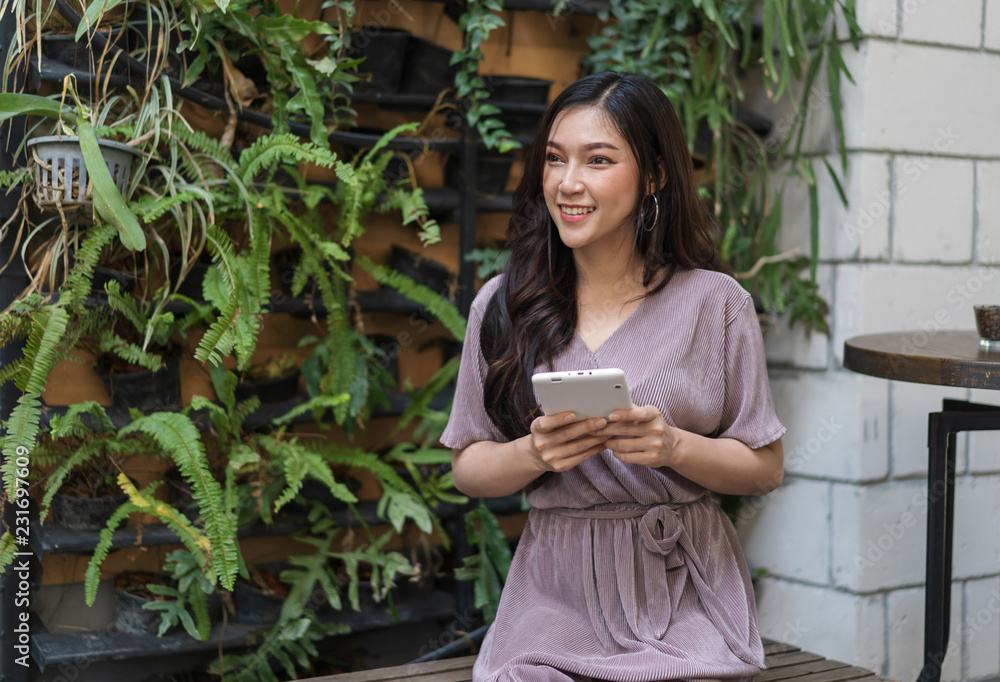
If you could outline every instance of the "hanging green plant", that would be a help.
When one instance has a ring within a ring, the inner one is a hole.
[[[503,11],[503,0],[469,0],[458,24],[463,36],[463,47],[453,53],[450,63],[461,65],[453,80],[457,96],[465,102],[466,110],[465,115],[468,125],[475,130],[489,149],[497,149],[501,154],[521,147],[497,116],[501,111],[497,106],[487,103],[490,93],[479,71],[479,66],[484,57],[481,47],[494,29],[506,26],[505,21],[495,13]]]
[[[857,48],[861,33],[855,18],[855,0],[764,0],[754,4],[739,0],[657,0],[635,1],[612,0],[599,17],[607,23],[589,42],[592,51],[582,62],[591,71],[615,70],[642,73],[661,86],[677,111],[693,153],[704,163],[702,193],[711,206],[720,229],[719,247],[743,285],[759,297],[768,312],[787,313],[792,324],[800,322],[807,328],[826,332],[828,307],[817,286],[819,205],[813,156],[802,153],[803,136],[809,111],[808,97],[814,82],[825,63],[830,105],[838,132],[841,173],[847,168],[839,85],[841,77],[851,78],[842,57],[838,19],[844,19],[851,43]],[[792,97],[793,83],[801,83],[802,99],[782,141],[767,144],[738,116],[744,94],[736,73],[757,62],[761,65],[767,95],[774,101]],[[769,164],[787,162],[791,173],[807,181],[810,203],[810,243],[808,255],[797,249],[780,252],[777,239],[782,195],[770,178]],[[823,165],[846,204],[837,171],[824,160]]]

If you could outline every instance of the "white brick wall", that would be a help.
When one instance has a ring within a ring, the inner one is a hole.
[[[762,636],[793,644],[805,650],[819,653],[829,658],[852,663],[874,670],[881,670],[884,665],[885,618],[884,599],[883,595],[863,596],[765,577],[757,581],[758,616]]]
[[[898,261],[963,263],[970,261],[972,256],[973,212],[973,165],[972,161],[922,156],[896,156],[893,164],[894,192],[895,196],[894,207],[893,256]]]
[[[978,254],[979,262],[994,262],[1000,265],[1000,161],[981,161],[976,163],[976,217],[978,228]],[[996,13],[1000,16],[1000,5]]]
[[[951,49],[942,47],[876,40],[867,40],[861,52],[845,51],[845,59],[858,85],[845,84],[841,87],[845,98],[844,119],[847,144],[853,149],[995,157],[1000,155],[1000,136],[995,133],[995,112],[1000,110],[1000,87],[979,87],[979,83],[1000,83],[1000,54]]]
[[[771,495],[755,498],[742,508],[737,526],[742,545],[747,548],[746,557],[751,567],[767,569],[769,575],[797,579],[821,585],[829,582],[829,537],[830,483],[805,480],[792,480]]]
[[[897,27],[898,5],[897,0],[858,0],[857,5],[857,13],[858,23],[865,35],[893,38],[897,36]],[[842,24],[837,27],[841,36],[847,35],[846,25]]]
[[[905,40],[909,40],[978,48],[981,42],[981,27],[982,3],[968,0],[935,0],[920,2],[920,0],[906,0],[902,5],[902,30],[901,37]]]
[[[985,7],[984,48],[992,50],[1000,50],[1000,0],[986,0]]]
[[[1000,476],[972,476],[959,478],[956,482],[955,495],[955,514],[953,574],[956,579],[1000,574]]]
[[[834,484],[832,496],[832,575],[834,585],[856,592],[869,592],[915,585],[923,582],[925,571],[924,557],[926,530],[927,489],[923,481],[913,481],[867,486]]]
[[[820,209],[819,234],[819,252],[821,260],[886,259],[889,254],[889,231],[892,196],[890,177],[890,158],[887,154],[850,153],[848,172],[839,179],[850,204],[845,207],[827,170],[821,163],[814,164]],[[807,189],[804,179],[788,178],[781,184],[784,191],[782,207],[783,226],[779,236],[779,246],[783,250],[809,244],[810,215]],[[826,160],[840,173],[839,156],[829,155]]]
[[[1000,405],[1000,392],[917,385],[862,376],[843,369],[843,343],[853,335],[908,330],[908,347],[923,347],[938,329],[974,329],[973,304],[1000,301],[1000,0],[857,0],[859,22],[868,36],[858,53],[843,43],[844,56],[857,84],[843,83],[845,135],[851,165],[842,183],[850,205],[842,206],[818,154],[837,166],[832,119],[822,107],[806,134],[806,149],[814,151],[821,211],[819,284],[832,307],[830,338],[779,328],[767,330],[766,341],[776,407],[785,425],[786,485],[767,498],[756,500],[737,527],[751,565],[770,570],[756,585],[761,633],[904,680],[915,679],[922,662],[927,494],[927,413],[940,410],[945,397]],[[952,649],[944,665],[943,680],[968,682],[1000,678],[1000,433],[961,434],[958,439],[952,598]],[[791,179],[784,184],[781,248],[809,247],[808,196],[803,182]],[[749,105],[779,121],[791,111],[765,103],[763,92],[750,92]],[[823,83],[809,97],[821,106],[828,96]]]
[[[888,471],[888,382],[851,373],[771,372],[771,385],[779,417],[789,430],[783,440],[786,473],[794,475],[858,481],[883,479]]]
[[[1000,667],[1000,578],[993,577],[980,580],[971,580],[965,583],[965,606],[960,628],[952,631],[962,638],[965,647],[967,664],[966,675],[968,679],[979,679],[990,676],[995,676]]]
[[[887,675],[900,680],[916,680],[923,665],[924,600],[923,589],[905,589],[889,593],[887,600],[887,623],[889,627],[889,650]],[[960,634],[962,606],[962,584],[957,584],[952,589],[951,604],[950,641],[941,671],[942,682],[951,682],[962,679],[962,640]]]
[[[1000,473],[1000,432],[973,432],[968,435],[968,470],[972,473]],[[969,399],[973,402],[996,406],[1000,405],[1000,395],[993,391],[979,390],[972,390]]]

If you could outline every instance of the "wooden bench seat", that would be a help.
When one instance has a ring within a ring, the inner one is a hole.
[[[764,647],[767,669],[755,678],[755,682],[793,681],[798,682],[844,682],[872,678],[866,682],[896,682],[890,678],[877,675],[873,671],[825,658],[819,655],[804,651],[792,645],[765,639]],[[470,682],[475,655],[464,657],[375,669],[358,672],[312,678],[301,682],[391,682],[398,681],[421,682]]]

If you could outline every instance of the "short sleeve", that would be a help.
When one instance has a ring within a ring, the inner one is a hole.
[[[768,378],[766,360],[759,322],[750,296],[742,292],[741,300],[733,302],[728,306],[724,332],[725,344],[725,392],[719,436],[738,440],[755,449],[773,442],[782,436],[787,430],[777,417]]]
[[[474,442],[483,441],[504,442],[508,440],[497,428],[486,412],[483,401],[484,383],[487,370],[487,364],[481,352],[480,333],[483,314],[490,299],[498,287],[498,277],[483,286],[472,305],[470,312],[451,412],[448,423],[440,439],[444,446],[455,449],[463,449]]]

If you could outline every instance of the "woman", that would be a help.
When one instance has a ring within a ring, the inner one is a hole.
[[[484,285],[472,307],[451,419],[441,441],[452,449],[455,486],[470,496],[503,496],[526,488],[531,511],[516,552],[497,614],[475,665],[474,679],[527,681],[590,678],[636,682],[667,679],[750,678],[764,666],[749,575],[731,523],[707,492],[767,494],[782,481],[782,426],[774,412],[758,323],[750,297],[727,273],[714,247],[711,222],[698,198],[683,132],[667,99],[651,81],[632,74],[599,73],[574,82],[551,105],[530,148],[509,228],[510,261],[503,274]],[[624,368],[635,408],[575,423],[572,413],[541,416],[530,381],[533,372]]]

